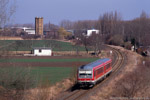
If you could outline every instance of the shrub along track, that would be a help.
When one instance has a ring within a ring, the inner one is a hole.
[[[62,97],[57,100],[86,100],[86,99],[88,100],[90,95],[95,94],[97,90],[98,90],[106,84],[112,79],[114,78],[112,77],[116,77],[114,76],[118,74],[116,73],[120,73],[119,72],[124,65],[126,60],[126,56],[121,52],[120,51],[120,50],[112,48],[113,47],[108,47],[111,48],[113,52],[116,57],[115,59],[116,59],[113,64],[112,67],[113,67],[113,71],[110,76],[105,79],[95,86],[93,88],[87,89],[74,90],[74,91],[69,93],[63,97]]]

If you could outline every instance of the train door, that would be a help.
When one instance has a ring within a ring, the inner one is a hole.
[[[94,77],[94,81],[96,78],[97,72],[95,68],[93,72]]]
[[[106,72],[106,64],[104,64],[103,69],[104,69],[103,74],[107,73]]]

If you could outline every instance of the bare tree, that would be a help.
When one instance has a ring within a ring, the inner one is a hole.
[[[87,53],[89,52],[89,48],[88,47],[90,44],[89,38],[83,35],[82,34],[80,39],[79,39],[84,46],[85,49]]]
[[[135,45],[134,43],[133,45],[141,46],[139,45],[148,46],[150,45],[150,42],[148,38],[150,31],[150,20],[148,15],[143,11],[140,16],[140,17],[133,20],[124,22],[124,27],[125,25],[124,29],[126,30],[124,30],[126,38],[129,40],[132,40],[130,41],[134,40]]]
[[[120,25],[118,25],[121,20],[121,15],[119,13],[115,12],[116,13],[110,12],[112,13],[106,13],[102,16],[100,16],[98,21],[97,22],[96,28],[100,30],[102,34],[108,34],[119,33],[117,32],[120,27],[117,27]]]
[[[36,26],[34,24],[30,23],[26,24],[21,25],[24,27],[34,28]]]
[[[100,34],[93,33],[89,38],[88,40],[90,41],[90,45],[94,50],[94,54],[98,56],[101,52],[101,51],[103,48],[102,43],[103,45],[103,38],[102,34],[98,33]]]
[[[75,30],[85,30],[95,28],[96,24],[97,21],[95,20],[82,20],[84,21],[80,21],[74,22],[74,25],[73,26]]]
[[[16,8],[15,4],[15,0],[0,0],[0,27],[4,27],[10,20],[10,19],[15,12]]]
[[[68,30],[73,28],[73,22],[72,22],[68,20],[63,20],[62,22],[61,20],[60,26]]]
[[[44,24],[44,28],[45,32],[47,30],[52,30],[53,31],[58,29],[59,27],[56,25],[49,22],[50,23]]]

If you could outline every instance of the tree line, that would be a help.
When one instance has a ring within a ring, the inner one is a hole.
[[[143,11],[139,17],[128,21],[122,19],[121,14],[117,12],[109,12],[99,16],[100,17],[96,20],[83,20],[75,21],[73,22],[68,20],[64,20],[60,22],[60,25],[55,25],[49,22],[48,23],[44,25],[44,30],[48,31],[46,36],[45,34],[45,39],[77,39],[76,45],[77,44],[83,44],[88,52],[87,46],[95,45],[94,48],[95,51],[99,51],[97,46],[104,43],[116,45],[125,46],[126,48],[130,48],[130,44],[134,45],[133,46],[138,48],[138,47],[142,46],[146,47],[149,46],[150,42],[149,38],[150,34],[150,16]],[[25,36],[22,38],[27,38],[34,37],[32,38],[37,38],[40,36],[29,36],[24,31],[23,33],[20,29],[19,31],[15,29],[10,30],[9,28],[13,26],[15,27],[19,26],[29,27],[34,28],[35,24],[22,24],[8,25],[8,23],[16,11],[16,7],[15,0],[12,1],[8,0],[0,0],[0,9],[1,7],[0,16],[0,35],[3,36]],[[93,36],[86,38],[83,33],[88,29],[93,29],[93,28],[99,30],[99,34],[94,34]],[[67,31],[69,30],[73,30],[72,32],[73,34]],[[4,27],[3,29],[1,28]]]
[[[150,42],[148,38],[148,37],[150,33],[150,17],[143,11],[140,16],[141,17],[135,18],[136,19],[126,21],[122,19],[121,14],[117,12],[104,13],[104,14],[100,16],[98,20],[85,20],[72,22],[68,20],[63,20],[60,24],[61,27],[63,27],[68,30],[70,29],[77,30],[85,30],[95,28],[100,30],[100,34],[101,34],[105,37],[107,41],[104,42],[114,43],[112,42],[114,41],[108,41],[112,39],[110,38],[115,38],[116,36],[120,38],[120,42],[122,40],[126,42],[129,41],[135,42],[135,44],[140,45],[148,46]],[[82,31],[79,31],[76,33],[81,34],[82,34]],[[116,45],[121,45],[120,43]]]
[[[46,35],[45,34],[45,39],[72,39],[75,43],[75,45],[84,45],[85,49],[87,52],[88,54],[89,48],[91,45],[96,54],[99,54],[102,48],[101,47],[102,44],[109,44],[123,46],[128,49],[130,49],[132,45],[133,46],[137,48],[138,48],[141,46],[148,47],[150,44],[149,35],[150,37],[150,16],[143,11],[139,17],[132,20],[123,20],[120,13],[116,12],[114,12],[104,13],[103,15],[99,16],[98,20],[83,20],[75,21],[73,22],[68,20],[64,20],[60,22],[60,25],[55,25],[51,23],[44,24],[44,30],[48,31]],[[3,35],[3,34],[7,36],[24,36],[24,38],[37,38],[33,35],[34,36],[30,36],[23,32],[18,33],[17,34],[15,29],[11,30],[7,29],[4,31],[0,31],[0,34]],[[88,37],[87,37],[82,33],[87,33],[85,32],[89,29],[97,29],[99,30],[99,34],[94,34]],[[16,24],[12,26],[19,26],[30,27],[34,28],[34,24]],[[8,26],[9,27],[12,25]],[[69,29],[69,33],[68,31]],[[70,31],[71,29],[71,33]]]
[[[95,47],[95,49],[97,49],[99,48],[97,44],[104,44],[102,43],[117,45],[127,47],[125,48],[130,49],[132,45],[133,46],[136,48],[139,48],[140,46],[147,47],[150,45],[150,38],[149,40],[150,34],[150,16],[143,11],[138,18],[136,18],[132,20],[123,20],[120,13],[116,12],[114,12],[104,13],[103,15],[99,16],[99,19],[97,20],[85,20],[72,22],[68,20],[63,20],[60,24],[61,27],[63,27],[68,30],[73,29],[74,31],[75,29],[74,34],[80,42],[82,44],[86,47],[88,44],[89,46],[91,45]],[[87,38],[88,37],[84,37],[84,30],[90,29],[94,29],[92,28],[100,30],[99,31],[99,34],[94,34],[91,36]]]

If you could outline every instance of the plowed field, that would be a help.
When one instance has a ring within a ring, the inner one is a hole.
[[[32,57],[16,56],[12,56],[10,57],[5,57],[0,59],[0,67],[8,67],[6,66],[10,67],[13,66],[28,67],[78,67],[82,65],[84,65],[91,62],[96,60],[97,59],[99,58],[90,58],[79,56],[61,56],[45,57],[37,57],[39,56]]]

